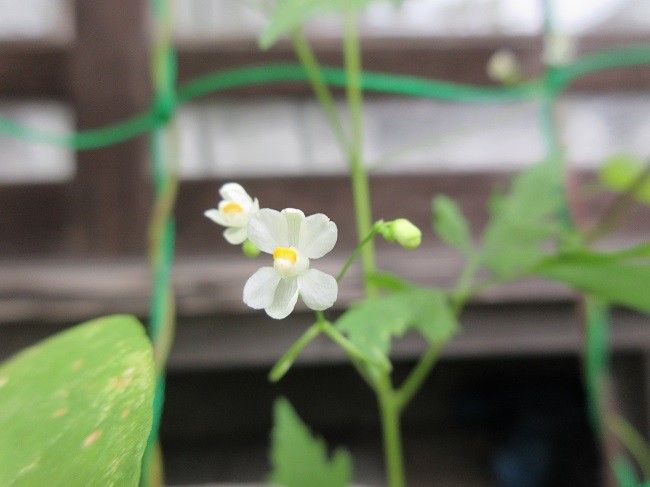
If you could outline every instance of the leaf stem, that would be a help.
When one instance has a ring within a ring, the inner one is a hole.
[[[435,342],[430,345],[423,356],[420,359],[417,364],[409,374],[400,387],[395,393],[395,398],[398,408],[401,410],[406,407],[417,393],[437,362],[445,342]]]
[[[380,220],[373,225],[370,231],[366,237],[362,240],[359,243],[350,255],[339,272],[336,277],[337,282],[341,281],[351,266],[360,254],[364,246],[367,244],[378,234],[380,225],[384,222]]]
[[[328,321],[320,321],[317,324],[322,332],[338,345],[353,359],[364,364],[369,364],[380,367],[383,372],[388,372],[392,369],[389,363],[372,359],[365,354]]]

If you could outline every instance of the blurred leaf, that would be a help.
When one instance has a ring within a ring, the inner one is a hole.
[[[368,283],[382,289],[393,291],[403,291],[413,289],[416,285],[392,273],[379,271],[368,273],[366,277]]]
[[[271,458],[273,466],[273,472],[270,479],[273,484],[285,487],[343,487],[348,486],[352,479],[352,460],[347,450],[338,449],[333,453],[332,458],[328,458],[327,447],[322,439],[313,437],[307,426],[303,423],[287,400],[282,397],[275,402]]]
[[[433,216],[433,226],[435,231],[441,239],[449,245],[454,247],[466,254],[472,250],[469,226],[461,211],[453,200],[444,195],[439,195],[433,199],[431,204]]]
[[[612,254],[604,254],[582,252],[564,254],[544,259],[535,270],[537,274],[550,279],[560,281],[586,293],[599,297],[608,302],[627,306],[644,312],[650,313],[650,267],[650,263],[628,263],[625,257],[617,259],[612,258]]]
[[[410,329],[418,330],[428,342],[445,342],[453,336],[458,326],[454,315],[450,309],[443,293],[437,290],[421,289],[413,289],[384,296],[368,298],[354,305],[337,320],[336,325],[361,351],[378,362],[385,360],[390,351],[392,336],[401,336]]]
[[[372,0],[278,0],[277,4],[271,16],[269,23],[260,36],[259,42],[261,49],[267,49],[273,45],[279,38],[302,26],[306,22],[317,15],[338,12],[344,12],[351,9],[362,9]]]
[[[563,206],[561,190],[561,169],[559,164],[549,161],[532,167],[515,177],[509,194],[492,197],[490,204],[491,219],[485,231],[483,244],[484,262],[495,274],[502,278],[510,278],[533,268],[544,256],[544,246],[553,237],[560,236],[563,228],[557,218]]]
[[[646,165],[640,158],[630,155],[617,155],[606,160],[599,170],[599,179],[603,185],[616,192],[626,192],[646,170]],[[645,203],[650,203],[650,178],[647,178],[645,182],[634,192],[634,198]]]
[[[0,485],[46,486],[53,485],[104,486],[108,485],[137,486],[139,482],[141,461],[151,426],[154,377],[154,371],[151,346],[140,323],[131,316],[112,316],[94,320],[65,331],[23,351],[0,367]]]

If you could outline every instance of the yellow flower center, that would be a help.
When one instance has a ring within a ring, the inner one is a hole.
[[[290,261],[294,265],[297,261],[298,255],[296,250],[292,248],[286,247],[276,247],[273,252],[273,260],[283,260]]]
[[[220,209],[225,213],[241,213],[244,211],[242,207],[238,204],[234,202],[228,202]]]

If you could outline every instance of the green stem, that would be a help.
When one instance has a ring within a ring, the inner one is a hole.
[[[643,474],[644,481],[648,482],[650,479],[650,449],[641,434],[622,416],[617,415],[612,417],[608,421],[608,426],[614,433],[619,440],[635,459]]]
[[[381,225],[384,223],[380,220],[373,225],[371,230],[365,238],[361,240],[357,246],[350,255],[339,272],[336,277],[337,282],[341,281],[351,266],[361,253],[364,246],[373,240],[373,239],[377,234]]]
[[[351,124],[351,141],[348,155],[351,175],[353,198],[356,220],[358,240],[362,242],[365,236],[370,233],[372,224],[371,202],[370,198],[368,176],[362,160],[362,108],[363,96],[361,88],[361,59],[359,42],[356,23],[356,12],[351,8],[347,14],[345,24],[344,53],[346,76],[346,95]],[[360,250],[364,277],[375,271],[375,259],[374,242],[370,241]],[[369,295],[376,295],[377,288],[365,279],[366,290]]]
[[[391,368],[389,363],[382,361],[380,362],[372,359],[365,354],[342,334],[328,321],[319,321],[317,324],[322,332],[338,345],[353,359],[361,363],[374,365],[380,367],[385,372],[389,372]]]
[[[291,346],[276,363],[271,370],[269,374],[269,380],[272,382],[277,382],[283,377],[290,368],[304,348],[313,341],[316,337],[320,335],[321,331],[319,325],[319,321],[308,328]]]
[[[417,364],[409,374],[400,387],[395,393],[395,399],[397,406],[400,410],[406,407],[419,390],[437,361],[444,344],[443,342],[437,342],[431,344],[426,351]]]
[[[312,89],[325,114],[343,153],[348,153],[348,142],[338,113],[336,109],[331,91],[324,79],[321,69],[309,43],[300,30],[296,30],[292,33],[291,38],[294,50],[299,60],[305,69]]]
[[[384,448],[385,462],[389,487],[402,487],[406,486],[406,481],[403,462],[403,455],[401,439],[400,416],[400,408],[395,393],[392,388],[389,377],[385,376],[377,390],[377,396],[381,417]]]
[[[472,250],[472,252],[468,257],[467,263],[465,266],[451,295],[451,300],[454,311],[458,316],[463,306],[473,293],[473,288],[474,278],[481,262],[481,255]]]

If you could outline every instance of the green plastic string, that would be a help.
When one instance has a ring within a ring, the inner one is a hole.
[[[236,88],[265,85],[283,82],[308,82],[307,74],[301,65],[287,63],[275,63],[219,71],[202,76],[180,87],[175,93],[156,100],[151,110],[124,121],[101,128],[65,134],[57,133],[25,126],[0,116],[0,133],[23,140],[66,147],[78,150],[89,150],[116,144],[151,131],[165,124],[177,107],[199,97]],[[513,87],[495,87],[453,83],[411,76],[372,72],[364,72],[362,79],[362,88],[367,91],[414,97],[429,98],[453,101],[486,103],[530,100],[540,97],[549,85],[556,94],[567,88],[574,80],[591,73],[622,67],[650,64],[650,43],[600,51],[579,59],[572,64],[556,68],[550,83],[544,76]],[[334,67],[322,67],[325,82],[333,86],[343,87],[346,83],[344,70]],[[168,54],[168,58],[174,58],[173,52]],[[175,66],[175,61],[169,64]]]
[[[176,97],[175,88],[177,72],[176,54],[171,41],[172,18],[168,0],[151,0],[152,7],[156,21],[156,29],[153,52],[152,75],[155,93],[153,108],[153,120],[157,123],[152,130],[150,141],[150,156],[155,198],[153,214],[150,225],[150,247],[149,251],[153,275],[153,282],[148,329],[153,348],[157,374],[153,408],[152,426],[142,460],[141,485],[145,487],[150,485],[153,471],[162,471],[162,464],[152,470],[152,462],[155,458],[156,447],[164,402],[166,361],[174,326],[174,299],[171,284],[171,272],[174,258],[175,224],[172,213],[175,191],[169,192],[170,186],[174,184],[174,177],[170,170],[169,152],[165,150],[166,126],[176,111]],[[157,218],[161,218],[160,225]]]

